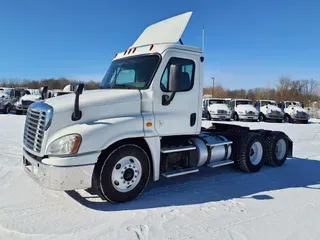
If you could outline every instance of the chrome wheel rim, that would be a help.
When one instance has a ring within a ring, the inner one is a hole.
[[[250,162],[254,165],[258,165],[261,161],[263,153],[263,151],[262,144],[260,142],[256,142],[251,146],[249,155],[250,157]]]
[[[277,159],[281,160],[285,155],[286,151],[286,143],[284,139],[281,139],[277,142],[275,152]]]
[[[112,175],[111,178],[113,186],[117,191],[124,193],[128,192],[135,188],[138,184],[141,178],[142,174],[142,169],[141,165],[139,161],[136,157],[131,156],[127,156],[122,158],[115,164],[115,165],[112,171]]]

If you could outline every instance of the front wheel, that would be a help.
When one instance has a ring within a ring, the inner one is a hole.
[[[284,121],[284,122],[289,123],[293,122],[291,121],[291,117],[287,114],[286,116],[285,114]]]
[[[103,162],[100,168],[97,164],[94,175],[94,186],[103,199],[105,199],[113,203],[121,203],[130,201],[136,198],[142,193],[150,178],[151,168],[149,157],[143,149],[136,145],[124,145],[114,150]]]
[[[239,117],[237,113],[234,114],[234,119],[235,121],[239,121]]]
[[[264,115],[263,114],[259,114],[259,121],[262,122],[266,120]]]
[[[4,109],[4,114],[6,114],[10,113],[10,105],[6,105]]]

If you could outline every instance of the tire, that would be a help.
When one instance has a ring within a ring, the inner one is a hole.
[[[237,113],[234,114],[234,119],[235,121],[239,121],[239,118]]]
[[[236,168],[238,168],[246,172],[258,172],[264,164],[265,162],[265,141],[261,134],[250,132],[244,140],[239,152],[236,154],[235,158],[235,162]],[[250,160],[250,155],[252,155],[252,157]]]
[[[16,110],[16,114],[18,115],[22,115],[22,111],[18,110]]]
[[[143,191],[149,180],[151,173],[151,166],[149,158],[146,152],[140,147],[136,145],[127,144],[117,148],[113,151],[99,164],[96,165],[93,177],[93,186],[96,190],[99,196],[104,200],[106,200],[112,203],[121,203],[133,200],[139,196]],[[127,188],[131,186],[131,190]]]
[[[207,114],[207,120],[211,121],[211,117],[209,111]]]
[[[282,120],[276,120],[277,123],[282,123],[284,121]]]
[[[264,115],[263,114],[259,114],[259,120],[260,122],[264,122],[266,120]]]
[[[10,105],[6,105],[3,111],[4,114],[6,114],[10,113]]]
[[[266,139],[266,164],[271,166],[278,167],[282,166],[285,162],[287,158],[288,140],[284,133],[280,132],[272,132]]]
[[[292,122],[291,118],[288,114],[284,116],[284,122],[291,123]]]

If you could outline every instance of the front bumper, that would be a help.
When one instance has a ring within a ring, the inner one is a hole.
[[[19,105],[15,105],[15,110],[21,111],[25,111],[26,112],[27,111],[29,106]]]
[[[258,115],[238,115],[239,119],[242,120],[258,120]]]
[[[211,118],[211,119],[222,120],[230,120],[231,116],[230,115],[220,114],[210,114]]]
[[[283,120],[284,116],[282,115],[283,116],[279,115],[265,115],[267,119],[274,120]]]
[[[24,150],[23,151],[23,163],[24,169],[28,176],[34,180],[40,185],[46,188],[55,190],[59,190],[63,191],[81,189],[90,188],[92,184],[92,178],[93,170],[95,165],[91,164],[76,166],[57,166],[45,164],[37,160]]]
[[[307,116],[301,116],[291,115],[291,118],[295,121],[304,121],[309,120],[309,117]]]

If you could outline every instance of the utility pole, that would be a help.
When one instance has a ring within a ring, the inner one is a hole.
[[[212,97],[214,97],[214,86],[215,78],[213,77],[211,77],[212,81]]]
[[[204,27],[202,27],[202,54],[204,51]]]

